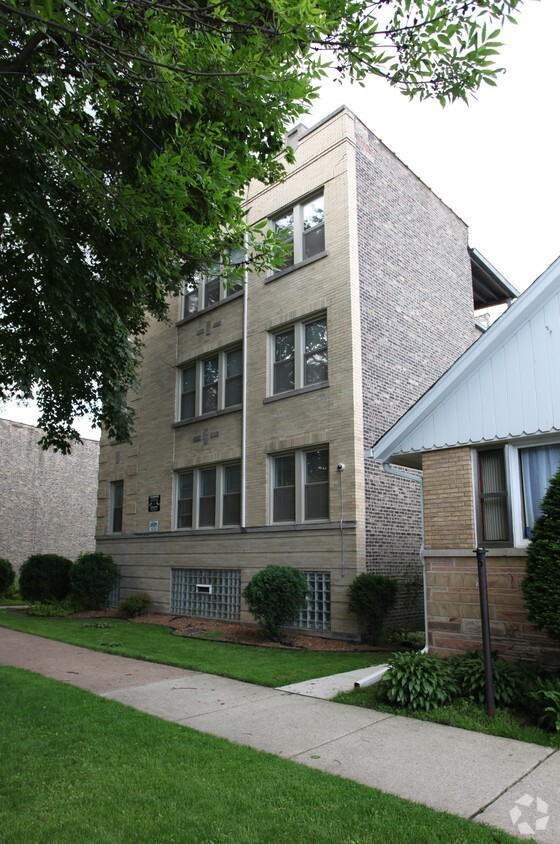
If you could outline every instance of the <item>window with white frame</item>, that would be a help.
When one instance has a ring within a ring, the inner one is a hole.
[[[550,480],[560,466],[560,442],[519,447],[509,444],[504,447],[481,450],[477,454],[478,503],[478,526],[479,540],[486,544],[523,546],[529,541],[534,524],[540,513],[540,506]]]
[[[178,412],[180,421],[192,419],[202,415],[238,406],[242,403],[242,370],[243,364],[242,349],[238,348],[233,350],[221,351],[209,358],[199,360],[180,370],[180,395]]]
[[[272,523],[317,521],[328,520],[329,516],[329,449],[324,447],[317,449],[301,450],[271,457],[272,495]]]
[[[241,465],[236,463],[199,468],[177,473],[176,484],[176,525],[178,529],[217,528],[240,525],[241,487]]]
[[[123,529],[123,514],[124,492],[124,482],[121,480],[110,483],[110,533],[122,533]]]
[[[296,204],[291,208],[270,219],[273,231],[280,235],[285,245],[285,258],[282,266],[277,271],[296,265],[325,251],[324,208],[324,196],[321,192]]]
[[[209,265],[206,272],[196,274],[194,290],[185,290],[184,296],[183,317],[185,318],[228,298],[239,291],[243,289],[243,282],[237,272],[229,271],[222,261],[217,260]],[[242,263],[245,259],[245,252],[242,248],[228,252],[228,267],[234,267]]]
[[[271,381],[273,395],[326,382],[328,378],[327,316],[323,315],[308,321],[296,323],[272,334],[272,374]]]

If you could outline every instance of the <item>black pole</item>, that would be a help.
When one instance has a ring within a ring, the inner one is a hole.
[[[485,682],[486,711],[489,716],[494,716],[495,712],[495,704],[493,684],[493,670],[491,640],[489,617],[486,566],[486,549],[478,547],[474,552],[477,556],[478,572],[478,578],[480,602],[482,635],[484,662]]]

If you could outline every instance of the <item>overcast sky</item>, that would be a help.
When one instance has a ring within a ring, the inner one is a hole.
[[[560,0],[524,0],[517,27],[509,24],[501,36],[504,45],[499,64],[507,70],[496,88],[485,86],[469,104],[459,103],[443,108],[433,102],[411,102],[379,79],[369,81],[365,88],[331,82],[324,85],[319,99],[305,122],[309,127],[345,103],[358,117],[470,226],[470,241],[518,290],[524,290],[560,253],[560,203],[559,130],[560,54],[557,43],[560,32]],[[11,404],[0,405],[0,417],[36,424],[36,411]],[[83,437],[99,437],[84,421],[77,426]]]

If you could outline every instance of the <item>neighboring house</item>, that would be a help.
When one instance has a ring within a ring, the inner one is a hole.
[[[56,553],[74,560],[81,551],[90,552],[95,549],[95,519],[99,452],[99,443],[90,439],[74,445],[69,456],[50,450],[44,451],[38,444],[43,432],[35,427],[0,418],[0,495],[1,507],[0,556],[8,559],[17,569],[31,554]]]
[[[170,303],[171,323],[153,323],[147,335],[139,391],[128,398],[139,420],[132,446],[101,441],[97,547],[114,556],[122,570],[122,594],[147,589],[159,611],[251,621],[240,594],[254,573],[268,564],[294,565],[306,572],[312,594],[298,624],[321,635],[355,636],[357,624],[347,609],[347,587],[358,573],[368,569],[404,577],[418,570],[420,498],[407,482],[389,478],[364,455],[364,441],[371,444],[478,337],[473,310],[508,300],[517,294],[477,253],[468,249],[466,225],[344,106],[309,131],[300,125],[288,137],[297,154],[283,182],[274,185],[250,184],[247,197],[248,221],[266,220],[287,239],[291,251],[282,270],[264,277],[250,276],[246,285],[228,289],[216,266],[200,279],[199,287]],[[418,625],[418,609],[400,605],[398,618]]]
[[[480,619],[476,561],[472,550],[479,546],[486,547],[492,643],[497,650],[521,658],[557,659],[560,654],[544,633],[537,632],[527,619],[520,587],[524,576],[526,551],[532,528],[549,480],[560,465],[560,257],[374,446],[373,455],[377,461],[423,470],[425,536],[424,541],[430,645],[445,655],[480,646]]]

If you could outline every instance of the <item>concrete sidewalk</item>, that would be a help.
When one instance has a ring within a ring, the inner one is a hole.
[[[331,702],[297,692],[297,685],[276,690],[206,674],[110,655],[0,628],[0,664],[17,666],[75,685],[165,719],[365,784],[456,815],[485,823],[544,844],[557,844],[560,840],[560,753],[536,745],[504,739]],[[336,689],[343,682],[337,674]]]

